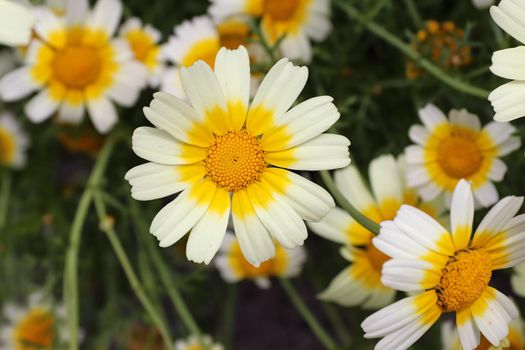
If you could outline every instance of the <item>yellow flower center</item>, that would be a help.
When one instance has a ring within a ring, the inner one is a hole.
[[[452,134],[451,136],[442,141],[438,149],[438,155],[437,159],[438,163],[444,172],[451,177],[459,179],[464,178],[468,178],[477,173],[481,166],[483,158],[481,151],[473,138],[466,135],[457,134],[459,135]]]
[[[216,135],[208,149],[208,153],[204,163],[207,170],[207,176],[219,186],[229,191],[234,191],[242,189],[259,180],[261,174],[266,167],[265,154],[260,145],[259,139],[249,134],[245,128],[237,131],[230,131],[223,135]]]
[[[14,137],[9,131],[3,128],[0,128],[0,163],[4,165],[9,165],[13,160],[15,153],[16,146]]]
[[[16,350],[48,349],[52,348],[54,337],[54,316],[47,310],[37,308],[28,312],[28,313],[19,323],[13,331],[13,335],[16,345]]]
[[[458,251],[454,256],[450,257],[446,265],[442,270],[442,274],[440,282],[436,288],[438,299],[438,305],[446,312],[461,311],[471,306],[482,294],[487,287],[491,279],[492,271],[490,256],[485,250],[468,250]]]
[[[299,4],[299,0],[264,0],[263,9],[263,14],[268,16],[276,21],[284,21],[288,20],[293,17],[297,9]]]
[[[54,72],[54,76],[65,86],[72,89],[82,89],[96,82],[99,77],[102,70],[102,58],[100,57],[99,50],[95,47],[84,45],[69,45],[57,52],[52,63],[52,68]]]
[[[366,247],[366,253],[370,262],[372,266],[376,271],[380,273],[382,269],[383,265],[386,261],[390,260],[390,257],[379,250],[370,242]]]

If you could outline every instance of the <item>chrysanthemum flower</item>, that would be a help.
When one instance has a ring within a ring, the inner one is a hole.
[[[34,92],[39,91],[25,106],[25,111],[30,120],[37,123],[46,120],[58,110],[58,117],[61,122],[78,123],[82,120],[86,108],[98,132],[107,133],[117,121],[118,115],[113,101],[124,106],[130,106],[134,104],[146,80],[146,72],[143,66],[134,60],[132,52],[124,40],[111,40],[121,17],[122,5],[119,0],[99,0],[92,12],[88,11],[88,0],[69,0],[65,17],[56,16],[50,8],[40,8],[37,12],[37,21],[34,28],[38,35],[31,43],[24,61],[26,65],[5,76],[0,82],[0,97],[7,101],[17,100]]]
[[[29,146],[29,139],[27,135],[23,130],[17,119],[9,113],[5,112],[0,114],[0,165],[6,167],[18,169],[23,167],[26,162],[26,153]]]
[[[506,155],[520,147],[520,139],[511,135],[515,132],[515,128],[509,124],[492,122],[482,128],[478,117],[464,110],[451,110],[448,119],[436,106],[429,104],[419,111],[419,116],[424,125],[413,125],[409,131],[409,136],[416,145],[407,146],[406,153],[408,167],[407,178],[408,185],[412,187],[418,187],[420,196],[426,201],[432,200],[443,192],[448,206],[451,195],[458,181],[463,178],[471,181],[477,205],[486,207],[495,203],[499,197],[493,182],[502,181],[508,167],[498,158]]]
[[[496,51],[492,58],[492,65],[490,68],[493,73],[503,78],[514,80],[497,88],[490,94],[489,99],[496,113],[494,119],[498,121],[508,121],[525,116],[525,105],[523,102],[525,99],[525,46],[518,46],[518,47]],[[502,0],[498,6],[491,6],[490,13],[497,25],[514,38],[525,45],[525,2],[522,0]]]
[[[489,286],[493,271],[512,267],[525,260],[525,215],[515,216],[523,202],[523,197],[510,196],[503,199],[490,210],[478,226],[473,236],[474,199],[470,184],[460,179],[453,194],[451,208],[451,228],[450,233],[431,217],[418,209],[410,206],[402,206],[393,221],[386,221],[381,224],[380,235],[372,240],[377,249],[393,258],[383,265],[382,282],[393,289],[419,294],[401,300],[380,310],[367,318],[362,324],[366,338],[384,338],[376,345],[376,349],[406,349],[421,337],[438,319],[442,313],[454,312],[463,349],[474,349],[480,344],[480,331],[492,345],[497,346],[509,334],[508,323],[519,316],[518,310],[512,301],[499,291]]]
[[[509,327],[509,335],[501,341],[498,347],[491,345],[489,341],[482,335],[480,339],[480,343],[476,350],[518,350],[525,349],[525,337],[524,322],[520,317],[510,322]],[[442,346],[442,350],[463,350],[458,333],[451,322],[444,322],[441,329]]]
[[[516,266],[514,270],[514,274],[512,275],[511,280],[512,290],[518,295],[525,297],[525,262]]]
[[[175,343],[175,350],[205,350],[205,349],[198,340],[195,336],[191,336],[184,340],[177,340]],[[214,343],[212,338],[206,334],[203,338],[204,344],[208,350],[222,350],[225,348],[220,344]]]
[[[215,61],[215,71],[202,61],[181,70],[182,85],[192,106],[167,93],[157,93],[150,106],[144,109],[145,115],[158,128],[140,127],[133,134],[133,148],[136,154],[151,162],[131,169],[126,175],[132,186],[132,197],[141,200],[160,198],[182,191],[176,199],[161,210],[153,220],[150,230],[159,240],[162,247],[170,246],[191,230],[186,249],[188,260],[209,263],[221,245],[231,210],[234,228],[243,253],[249,262],[255,265],[276,255],[272,236],[283,246],[290,249],[302,244],[308,234],[303,220],[318,221],[335,205],[331,196],[319,186],[284,168],[296,170],[314,170],[340,168],[349,164],[348,139],[342,136],[322,133],[338,120],[339,114],[330,97],[325,96],[309,99],[289,110],[306,83],[308,72],[307,67],[296,67],[286,59],[279,61],[267,74],[250,106],[249,103],[250,68],[248,54],[244,46],[236,50],[221,49]]]
[[[141,19],[134,17],[127,20],[122,26],[120,30],[120,34],[129,44],[133,52],[135,59],[143,64],[147,69],[149,73],[149,81],[151,86],[155,87],[159,85],[164,68],[163,58],[161,54],[161,47],[159,43],[161,39],[161,33],[150,24],[143,25]]]
[[[270,44],[274,44],[283,37],[279,47],[283,56],[292,59],[298,59],[308,63],[312,58],[312,49],[310,40],[319,42],[324,40],[331,30],[330,13],[330,0],[212,0],[212,4],[209,10],[210,14],[218,21],[231,17],[247,16],[260,17],[262,31],[265,38]]]
[[[306,250],[302,247],[297,247],[293,249],[286,249],[278,245],[276,247],[275,257],[262,263],[259,267],[255,267],[246,260],[241,250],[239,243],[233,233],[227,232],[220,249],[218,255],[214,260],[216,266],[224,280],[231,283],[238,282],[245,279],[249,279],[254,281],[258,287],[265,289],[271,286],[270,278],[275,277],[294,277],[300,274],[301,270],[306,258]]]
[[[373,233],[359,224],[345,211],[335,207],[319,222],[308,223],[309,228],[319,235],[332,241],[346,245],[341,251],[342,256],[352,264],[339,273],[319,296],[323,300],[332,301],[345,306],[353,306],[360,305],[365,308],[379,308],[391,303],[395,295],[395,291],[383,285],[380,279],[382,265],[390,258],[374,247],[372,243]],[[405,169],[403,156],[398,161],[391,155],[377,157],[370,163],[369,172],[373,195],[369,191],[358,171],[353,165],[344,169],[335,171],[335,177],[336,185],[343,195],[361,212],[376,223],[393,219],[398,209],[404,204],[417,206],[435,218],[444,210],[442,201],[427,203],[420,201],[415,192],[404,185]]]
[[[29,9],[21,4],[13,1],[0,0],[0,44],[12,46],[23,45],[27,44],[30,41],[32,33],[32,27],[34,23],[34,17]]]
[[[67,336],[67,330],[64,320],[64,308],[61,306],[54,307],[44,296],[42,292],[35,292],[28,297],[28,302],[26,306],[8,303],[4,306],[3,315],[7,322],[0,329],[0,345],[3,350],[25,350],[36,349],[49,350],[54,349],[59,342],[59,338],[63,338]]]

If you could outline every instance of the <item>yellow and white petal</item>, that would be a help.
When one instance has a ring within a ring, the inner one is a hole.
[[[426,106],[419,110],[419,116],[421,120],[427,129],[431,132],[437,127],[444,124],[448,122],[446,117],[442,111],[439,108],[432,104],[427,104]]]
[[[48,89],[43,90],[35,96],[25,105],[24,109],[25,113],[30,120],[35,123],[40,123],[49,118],[59,108],[60,100],[55,99],[50,90]]]
[[[490,69],[494,74],[504,78],[515,80],[525,80],[525,46],[521,46],[497,51],[492,55],[492,65]]]
[[[147,80],[147,71],[145,67],[137,62],[130,61],[122,63],[118,72],[114,77],[114,84],[108,89],[107,94],[118,104],[129,108],[135,104],[139,96],[141,89],[144,87]]]
[[[89,12],[89,0],[76,0],[72,1],[66,1],[66,22],[69,28],[70,27],[84,23]]]
[[[204,168],[201,164],[184,165],[179,166],[165,165],[154,163],[146,163],[130,169],[126,174],[125,179],[132,185],[131,195],[134,199],[141,200],[149,200],[161,198],[177,193],[196,183],[205,176],[206,172]]]
[[[150,232],[159,239],[161,247],[166,247],[175,243],[194,227],[199,220],[205,213],[213,199],[217,188],[212,181],[205,179],[193,185],[192,187],[185,190],[174,200],[159,211],[153,220],[150,227]]]
[[[472,316],[470,309],[466,309],[456,313],[456,323],[458,331],[459,338],[462,345],[464,349],[475,349],[480,343],[480,332]],[[452,350],[452,347],[447,348]]]
[[[417,125],[412,125],[409,130],[409,138],[415,143],[422,146],[426,145],[428,138],[430,135],[430,133],[426,127],[422,125],[419,125],[415,124]]]
[[[386,208],[383,207],[386,205],[400,205],[404,201],[403,183],[396,159],[391,155],[385,155],[376,158],[369,164],[369,176],[371,188],[379,208],[383,215],[384,216]],[[388,177],[384,175],[388,173]]]
[[[470,183],[462,179],[457,184],[453,194],[450,213],[452,238],[456,251],[467,249],[473,230],[474,206],[474,200],[471,188]]]
[[[363,179],[355,166],[350,166],[343,169],[338,170],[334,172],[335,183],[338,189],[355,208],[362,212],[369,210],[369,208],[377,206],[373,198],[365,184]]]
[[[525,18],[525,7],[520,0],[502,0],[498,6],[492,6],[490,9],[490,13],[494,21],[506,32],[520,42],[525,43],[525,21],[522,20]]]
[[[491,122],[486,125],[482,130],[487,133],[490,137],[491,141],[496,145],[498,145],[508,140],[510,136],[516,132],[517,130],[512,124],[508,123],[495,122]]]
[[[403,259],[395,258],[387,261],[383,264],[381,280],[384,285],[393,289],[407,292],[411,292],[425,290],[432,288],[439,284],[441,276],[441,268],[428,261],[411,259]]]
[[[5,75],[0,81],[0,98],[7,102],[14,101],[24,97],[30,94],[41,86],[41,83],[34,80],[31,74],[31,67],[21,67]]]
[[[278,240],[283,247],[291,249],[301,245],[307,237],[307,231],[304,222],[294,209],[287,203],[285,198],[264,182],[253,184],[246,188],[249,199],[257,215],[273,237]]]
[[[158,128],[166,131],[179,140],[194,145],[204,147],[208,147],[213,137],[212,133],[204,129],[200,125],[200,118],[194,110],[183,101],[172,95],[162,92],[154,93],[154,98],[149,107],[144,107],[144,114],[149,121]]]
[[[38,7],[33,10],[33,14],[35,15],[35,22],[34,29],[38,36],[41,39],[54,48],[62,48],[66,44],[67,38],[67,34],[65,28],[65,23],[64,18],[56,15],[50,8],[42,7]]]
[[[525,81],[512,81],[502,85],[492,91],[488,98],[492,105],[496,113],[494,116],[494,120],[501,122],[507,122],[523,116],[525,115]]]
[[[335,207],[335,202],[329,193],[320,186],[295,173],[283,169],[275,168],[267,168],[261,175],[261,181],[267,182],[273,189],[273,190],[282,194],[289,205],[300,215],[303,220],[312,221],[319,221],[326,215],[329,210]]]
[[[525,295],[525,262],[522,262],[514,268],[514,273],[511,278],[511,284],[513,292],[520,296],[524,297]]]
[[[361,305],[370,295],[371,291],[363,285],[360,281],[353,278],[355,267],[353,266],[349,266],[343,270],[332,280],[327,288],[317,296],[318,298],[324,301],[330,301],[346,307]]]
[[[340,117],[338,110],[332,102],[333,98],[329,96],[319,96],[307,100],[294,107],[285,114],[283,118],[276,122],[277,125],[262,136],[261,141],[261,146],[266,152],[285,150],[298,145],[314,138],[330,128]]]
[[[30,10],[21,4],[12,1],[0,0],[0,43],[6,45],[12,46],[25,45],[30,41],[32,33],[32,27],[35,19]]]
[[[96,31],[99,30],[103,32],[108,38],[112,37],[116,30],[120,21],[122,14],[123,9],[122,4],[120,0],[98,0],[93,10],[90,14],[86,22],[87,26]]]
[[[493,235],[482,247],[489,252],[492,262],[492,270],[508,268],[515,266],[525,261],[525,214],[522,214],[511,219],[502,232]]]
[[[279,47],[282,53],[282,55],[292,60],[299,60],[306,63],[310,63],[312,59],[313,55],[312,48],[311,44],[306,35],[301,31],[295,33],[287,33],[280,43]]]
[[[331,209],[321,221],[317,222],[307,222],[307,226],[315,233],[324,238],[340,244],[348,244],[348,238],[346,232],[349,226],[355,222],[347,212],[337,207],[336,208]]]
[[[433,218],[419,209],[410,206],[404,205],[400,209],[394,221],[397,227],[416,242],[430,250],[440,254],[450,256],[454,255],[455,251],[454,245],[450,233],[444,228]]]
[[[61,122],[76,125],[80,124],[82,121],[84,116],[85,106],[83,99],[83,97],[80,93],[76,95],[82,99],[77,103],[71,103],[68,97],[69,93],[66,93],[66,96],[59,109],[58,114],[58,120]]]
[[[311,140],[299,145],[283,151],[273,152],[269,152],[266,156],[266,160],[271,164],[280,167],[296,170],[305,170],[310,171],[335,169],[342,168],[350,164],[349,152],[348,148],[351,142],[345,136],[334,134],[322,134]]]
[[[308,78],[308,68],[295,66],[284,57],[272,67],[261,83],[254,98],[249,110],[246,122],[246,126],[252,135],[258,135],[263,134],[278,123],[285,113],[293,104],[301,92]]]
[[[490,180],[498,182],[502,181],[506,172],[507,172],[508,168],[505,163],[501,159],[497,158],[496,158],[492,160],[492,163],[490,169],[487,176]]]
[[[235,232],[242,252],[246,259],[254,266],[259,266],[261,262],[268,260],[275,255],[275,247],[270,234],[257,215],[250,201],[248,194],[245,189],[234,192],[232,199],[232,215]]]
[[[227,125],[228,129],[240,129],[245,123],[250,94],[250,65],[248,53],[244,46],[240,46],[237,50],[229,50],[223,47],[218,53],[215,59],[215,66],[214,71],[227,103],[228,111],[228,116]]]
[[[461,126],[467,128],[471,130],[478,131],[481,129],[481,123],[478,116],[474,114],[470,113],[465,109],[458,110],[452,109],[449,113],[449,117],[451,124]]]
[[[189,164],[195,163],[203,160],[206,156],[207,152],[205,148],[197,147],[184,143],[178,141],[165,131],[149,127],[139,127],[134,131],[132,139],[133,149],[137,155],[146,160],[158,163],[170,165]]]
[[[217,188],[215,195],[206,212],[195,225],[191,230],[186,247],[186,255],[189,260],[198,263],[203,263],[208,264],[215,255],[219,249],[225,234],[230,212],[230,196],[228,192],[221,188]]]
[[[388,288],[379,288],[372,291],[370,297],[362,304],[362,308],[366,310],[376,310],[391,304],[394,302],[396,294],[395,290]]]
[[[91,119],[97,131],[103,134],[109,132],[118,121],[118,114],[114,105],[108,98],[104,97],[100,97],[94,100],[89,100],[87,103],[87,109]]]

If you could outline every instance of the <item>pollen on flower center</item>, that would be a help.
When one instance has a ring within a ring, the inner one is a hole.
[[[98,49],[94,47],[82,45],[70,45],[57,52],[52,63],[53,72],[56,79],[69,88],[76,89],[81,89],[86,87],[93,83],[98,79],[102,69],[102,61]]]
[[[440,282],[436,288],[438,299],[438,304],[445,312],[460,311],[470,307],[482,294],[487,287],[490,281],[492,273],[491,261],[488,253],[483,250],[464,250],[458,252],[451,257],[442,271],[442,276]]]
[[[13,336],[16,340],[18,346],[17,349],[26,350],[38,348],[41,349],[49,349],[52,347],[54,339],[54,317],[48,310],[40,309],[34,309],[29,312],[18,324],[14,331]]]
[[[386,261],[390,260],[390,257],[379,250],[370,242],[366,247],[366,253],[372,266],[376,271],[381,272],[383,265]]]
[[[266,167],[265,152],[261,149],[259,140],[255,137],[249,134],[246,129],[235,131],[230,131],[223,135],[215,136],[211,144],[208,148],[208,153],[204,163],[207,170],[207,176],[219,186],[229,191],[234,191],[242,189],[259,180],[261,174]]]
[[[482,154],[474,139],[461,135],[453,135],[443,140],[438,149],[438,155],[437,159],[438,163],[445,173],[450,176],[458,179],[467,178],[475,174],[480,169],[483,158]]]
[[[284,21],[290,19],[294,14],[298,6],[299,0],[264,0],[263,9],[263,13],[268,16],[277,21]]]

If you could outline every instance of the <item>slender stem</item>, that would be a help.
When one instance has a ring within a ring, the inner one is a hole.
[[[423,22],[415,4],[413,0],[404,0],[407,9],[409,14],[413,21],[416,28],[418,29],[422,27]]]
[[[233,340],[235,319],[235,315],[237,292],[237,284],[230,284],[227,288],[227,293],[224,307],[223,316],[223,343],[227,349],[233,349]]]
[[[361,225],[370,231],[377,235],[379,234],[380,226],[358,211],[343,195],[338,189],[335,184],[330,174],[325,170],[320,171],[321,176],[326,186],[340,206],[347,211],[350,215],[355,220]]]
[[[8,169],[4,169],[4,173],[2,174],[0,196],[0,231],[5,227],[8,210],[9,205],[9,201],[11,189],[11,174]]]
[[[69,339],[69,346],[70,350],[77,350],[79,347],[78,327],[79,323],[78,300],[78,256],[82,231],[93,196],[93,188],[99,185],[108,162],[110,155],[115,143],[116,134],[112,134],[107,140],[96,161],[86,187],[79,202],[71,228],[69,245],[66,254],[66,258],[64,272],[64,279],[63,294],[67,311]]]
[[[154,266],[159,273],[162,282],[165,286],[168,292],[168,294],[184,325],[190,332],[197,337],[203,346],[204,345],[202,332],[192,315],[190,311],[173,281],[172,277],[169,270],[165,264],[157,249],[152,244],[151,240],[148,240],[147,248],[150,254]],[[142,233],[148,232],[142,221],[138,220],[140,217],[138,205],[135,201],[131,201],[131,212],[138,230]]]
[[[486,99],[489,95],[489,91],[473,86],[457,78],[451,76],[415,51],[412,48],[390,32],[384,28],[372,21],[368,21],[363,15],[347,2],[340,0],[335,2],[347,15],[353,19],[358,21],[370,31],[378,36],[399,50],[423,68],[429,73],[437,79],[457,90],[480,98]]]
[[[332,350],[336,350],[339,348],[327,332],[324,329],[317,320],[306,304],[303,301],[301,297],[289,280],[281,277],[280,281],[283,288],[292,302],[303,318],[320,341],[326,349]]]
[[[107,213],[104,201],[102,199],[99,193],[95,193],[94,196],[95,207],[99,218],[101,231],[105,232],[118,259],[125,273],[131,287],[151,319],[161,334],[165,344],[168,349],[173,349],[173,342],[170,336],[167,326],[147,295],[132,267],[130,262],[113,228],[112,224],[107,223]]]

